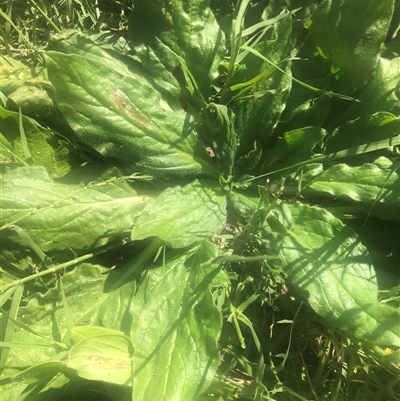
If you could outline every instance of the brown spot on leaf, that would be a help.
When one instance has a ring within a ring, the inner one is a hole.
[[[152,126],[151,120],[138,109],[122,91],[118,88],[110,95],[110,99],[111,99],[118,109],[129,115],[133,119],[149,128]]]

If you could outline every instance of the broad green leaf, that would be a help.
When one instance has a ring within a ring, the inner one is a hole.
[[[217,255],[217,250],[209,242],[202,242],[189,250],[186,254],[169,257],[168,252],[165,264],[156,268],[147,270],[137,294],[133,300],[131,310],[133,317],[131,336],[135,352],[133,358],[133,399],[137,401],[184,401],[191,400],[197,395],[206,390],[211,382],[219,363],[217,341],[221,331],[221,316],[214,304],[209,289],[210,284],[222,285],[215,282],[220,268],[211,262]]]
[[[3,163],[16,162],[26,166],[31,162],[36,166],[43,166],[50,172],[53,177],[60,177],[64,175],[71,169],[70,158],[71,158],[69,150],[64,146],[59,144],[56,136],[54,132],[41,126],[33,120],[27,117],[23,116],[20,122],[18,113],[5,110],[0,107],[0,156]],[[24,139],[29,151],[29,159],[27,158],[23,148],[24,144],[23,139]],[[21,137],[21,122],[25,138]]]
[[[225,55],[225,37],[208,5],[210,0],[177,0],[172,2],[136,0],[134,10],[130,15],[129,26],[129,34],[131,42],[142,62],[151,72],[154,77],[159,77],[166,83],[170,82],[172,87],[186,86],[181,69],[181,59],[185,63],[204,98],[208,100],[211,82],[218,74],[217,68]]]
[[[52,250],[59,250],[70,248],[78,250],[101,246],[112,240],[122,236],[125,229],[130,230],[136,217],[150,198],[139,194],[128,184],[117,179],[88,186],[59,184],[53,181],[43,168],[37,168],[20,168],[9,172],[1,177],[1,224],[3,230],[15,224],[25,230],[36,244],[45,252]]]
[[[328,123],[327,128],[331,130],[348,120],[352,120],[361,115],[366,115],[382,111],[386,111],[398,116],[400,115],[400,96],[398,89],[400,78],[400,57],[396,57],[392,59],[388,59],[382,56],[378,60],[378,62],[370,79],[367,83],[358,97],[361,103],[352,103]]]
[[[162,240],[174,247],[183,247],[191,244],[196,241],[210,237],[223,228],[226,218],[226,198],[221,189],[211,182],[194,180],[196,181],[183,187],[178,186],[169,188],[164,191],[156,198],[148,203],[136,220],[132,230],[131,236],[133,240],[138,240],[153,236],[157,236]]]
[[[27,66],[6,56],[0,56],[0,91],[7,96],[6,101],[7,110],[18,112],[19,107],[24,115],[35,119],[46,126],[65,131],[66,127],[65,122],[61,113],[57,108],[54,101],[53,92],[53,88],[47,77],[47,69],[42,67],[35,68]]]
[[[360,166],[352,167],[342,164],[338,164],[331,167],[326,170],[309,183],[303,182],[307,186],[305,190],[305,194],[310,195],[324,196],[330,199],[334,198],[354,205],[361,209],[365,214],[376,216],[385,220],[396,219],[400,219],[400,183],[399,172],[394,167],[386,166],[388,167],[380,166],[378,163],[372,164],[365,164]],[[382,157],[381,160],[389,160]]]
[[[377,301],[378,290],[375,273],[367,250],[361,243],[354,231],[328,212],[322,209],[305,205],[290,205],[282,204],[273,210],[267,219],[274,232],[271,236],[270,246],[279,256],[290,281],[305,292],[312,308],[332,326],[351,334],[383,346],[400,346],[400,325],[396,309]]]
[[[32,85],[28,86],[22,86],[9,95],[7,101],[7,108],[11,110],[17,111],[21,108],[22,113],[27,116],[35,119],[39,122],[52,126],[55,122],[58,129],[62,125],[63,120],[61,112],[57,109],[53,98],[49,94],[49,88],[43,88],[41,83],[36,83],[37,87]],[[50,86],[49,81],[48,84]]]
[[[124,333],[118,330],[108,328],[101,326],[75,326],[71,331],[71,337],[70,341],[74,344],[77,344],[83,341],[93,337],[100,336],[124,336]]]
[[[380,112],[370,115],[364,115],[352,121],[350,121],[338,127],[332,134],[326,142],[325,151],[326,154],[333,153],[344,149],[367,144],[386,139],[391,139],[400,133],[400,119],[393,116],[392,114],[384,112]]]
[[[61,373],[59,373],[52,377],[47,376],[39,382],[21,388],[18,382],[7,386],[2,386],[1,390],[3,399],[21,401],[62,401],[79,400],[94,401],[106,398],[107,400],[120,401],[131,401],[131,395],[128,387],[118,386],[104,382],[95,381],[91,381],[70,376],[68,377]]]
[[[75,54],[89,57],[101,61],[111,67],[118,65],[118,70],[129,70],[130,65],[129,60],[132,62],[132,66],[137,67],[137,62],[129,56],[131,52],[125,39],[119,35],[108,34],[104,33],[91,35],[73,29],[63,31],[59,33],[51,35],[49,38],[48,50],[69,54]]]
[[[231,191],[229,195],[228,210],[232,215],[235,213],[237,218],[243,215],[246,216],[250,216],[254,214],[258,207],[260,202],[260,197],[259,193],[254,191],[238,189],[234,191]]]
[[[266,162],[263,167],[263,170],[275,170],[308,160],[315,154],[314,150],[317,145],[321,144],[326,133],[324,129],[317,127],[305,127],[284,134],[283,138],[278,138],[276,143],[270,154],[268,156]]]
[[[326,66],[335,78],[333,91],[351,96],[357,96],[372,75],[377,64],[381,50],[381,45],[385,40],[393,12],[394,0],[364,0],[361,7],[359,0],[326,0],[321,3],[310,18],[309,28],[315,47],[319,54],[325,61]]]
[[[93,59],[109,66],[114,70],[125,71],[129,75],[131,71],[134,75],[138,73],[142,74],[157,88],[159,88],[165,102],[164,107],[169,107],[174,110],[182,110],[182,105],[178,86],[174,92],[172,82],[163,81],[160,75],[151,70],[148,65],[144,65],[138,61],[138,57],[132,50],[126,39],[119,34],[105,33],[89,35],[88,33],[83,34],[82,32],[73,30],[67,30],[55,35],[50,36],[48,49],[67,54],[74,54]],[[169,95],[167,92],[173,93],[174,97]]]
[[[78,138],[111,161],[131,172],[138,172],[159,176],[179,176],[204,172],[214,174],[216,169],[194,131],[193,123],[188,114],[171,110],[161,97],[160,93],[138,72],[134,74],[126,68],[122,69],[117,61],[112,65],[110,61],[104,63],[95,58],[72,54],[68,55],[49,51],[46,56],[50,80],[55,88],[57,103]]]
[[[125,385],[130,384],[132,372],[131,356],[133,351],[130,340],[122,332],[109,335],[108,331],[98,327],[97,329],[98,333],[84,339],[75,345],[70,349],[66,363],[67,367],[75,370],[78,376],[91,380],[99,380],[111,383]]]

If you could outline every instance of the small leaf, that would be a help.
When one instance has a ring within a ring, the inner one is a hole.
[[[211,236],[221,229],[226,219],[226,199],[222,191],[215,186],[215,184],[205,181],[196,181],[184,187],[173,187],[166,190],[146,206],[135,222],[131,235],[133,240],[143,239],[152,236],[156,236],[174,247],[183,247],[191,244],[194,242]]]
[[[136,296],[132,302],[133,321],[131,334],[135,352],[133,358],[134,367],[133,378],[133,398],[137,401],[185,401],[194,399],[194,397],[207,389],[214,375],[219,362],[217,342],[221,331],[221,316],[213,302],[209,287],[218,275],[219,269],[212,261],[217,255],[217,250],[210,243],[202,242],[201,244],[191,248],[186,254],[167,257],[166,264],[147,271]]]
[[[400,346],[400,325],[396,309],[377,301],[378,289],[375,273],[367,250],[361,243],[355,232],[325,210],[304,205],[290,205],[282,204],[273,210],[267,219],[274,232],[271,236],[270,246],[280,257],[291,282],[306,292],[311,307],[333,327],[384,346]]]
[[[130,340],[121,332],[118,334],[110,334],[108,329],[105,330],[101,327],[97,327],[97,334],[84,339],[72,347],[68,354],[66,362],[67,367],[75,370],[78,376],[91,380],[99,380],[111,383],[123,385],[129,385],[131,381],[132,369],[131,356],[133,351]]]
[[[0,148],[1,162],[4,163],[16,162],[26,166],[32,161],[34,166],[43,166],[50,172],[53,177],[59,177],[63,176],[71,169],[70,156],[69,150],[64,146],[60,145],[54,132],[41,126],[35,121],[30,118],[20,115],[19,113],[8,111],[0,107],[0,132],[2,136],[0,143]],[[23,129],[21,132],[21,125]]]
[[[277,142],[267,159],[263,169],[264,171],[275,170],[308,160],[315,154],[314,150],[317,145],[322,143],[322,141],[326,133],[324,129],[316,127],[305,127],[284,134],[283,138],[278,138]]]

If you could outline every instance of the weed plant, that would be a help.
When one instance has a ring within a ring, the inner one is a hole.
[[[165,401],[248,400],[383,401],[400,399],[400,288],[399,79],[399,4],[393,0],[342,0],[249,1],[195,0],[164,1],[69,0],[8,0],[1,3],[0,152],[1,161],[0,352],[0,392],[5,400],[36,401],[79,399]]]

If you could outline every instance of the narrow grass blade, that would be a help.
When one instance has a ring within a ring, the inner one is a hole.
[[[354,98],[341,94],[330,91],[323,90],[312,86],[305,83],[295,78],[282,69],[277,65],[268,59],[256,50],[246,45],[242,45],[241,48],[247,50],[263,60],[267,62],[284,74],[289,77],[295,82],[300,85],[310,90],[323,95],[334,98],[338,98],[349,101],[354,102],[361,102]]]
[[[10,299],[15,290],[17,285],[14,286],[9,288],[0,294],[0,308]]]
[[[346,149],[336,152],[320,156],[287,166],[283,168],[265,173],[256,177],[253,177],[243,182],[247,182],[274,174],[284,171],[290,170],[294,168],[303,166],[310,163],[322,163],[327,161],[331,161],[347,157],[359,155],[390,147],[399,146],[400,144],[400,133],[392,138],[374,142]]]
[[[19,126],[21,141],[24,157],[30,165],[33,161],[32,156],[30,152],[28,144],[23,125],[21,109],[19,106]]]
[[[58,280],[60,290],[62,298],[64,313],[65,313],[67,336],[68,340],[72,335],[72,330],[74,326],[74,320],[71,309],[66,298],[61,275]]]
[[[15,289],[14,294],[12,301],[9,315],[13,319],[7,319],[7,325],[5,331],[4,337],[3,339],[4,343],[11,343],[14,335],[14,331],[15,325],[14,320],[16,320],[24,289],[23,285],[17,285]],[[0,371],[4,369],[7,359],[10,348],[8,347],[0,347]]]
[[[47,256],[33,240],[26,231],[21,228],[18,226],[14,225],[12,228],[20,237],[29,248],[34,252],[35,252],[42,262],[43,263],[47,260]]]

